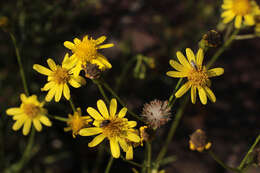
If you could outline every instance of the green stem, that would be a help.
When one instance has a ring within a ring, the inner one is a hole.
[[[229,46],[235,38],[237,34],[239,31],[240,30],[236,29],[229,38],[229,39],[226,40],[228,41],[225,41],[224,45],[218,49],[218,50],[211,59],[207,65],[206,64],[207,69],[209,69],[219,57]]]
[[[133,165],[137,167],[143,168],[142,167],[142,165],[131,160],[127,160],[122,156],[119,157],[123,160],[123,161]]]
[[[127,107],[126,105],[121,99],[113,90],[104,80],[99,80],[100,83],[114,96],[122,106]],[[141,118],[130,110],[128,109],[129,114],[133,116],[135,118],[141,121],[143,121],[142,118]]]
[[[5,145],[4,145],[5,143],[4,136],[5,132],[4,134],[4,127],[3,120],[1,117],[0,122],[0,140],[1,138],[0,147],[0,170],[5,167],[5,158],[4,160],[5,156],[4,158],[5,153],[4,153],[5,151],[5,147],[4,149]]]
[[[68,118],[66,118],[58,116],[51,116],[52,118],[63,122],[67,122],[68,120]]]
[[[256,146],[260,140],[260,134],[259,134],[252,146],[250,148],[245,156],[241,162],[238,168],[240,170],[242,170],[248,158],[253,151]]]
[[[257,37],[257,36],[252,34],[249,34],[245,35],[236,35],[235,40],[240,40],[251,39]]]
[[[100,92],[105,100],[107,104],[109,104],[109,100],[104,91],[102,86],[99,81],[100,80],[93,79],[92,81],[96,84]]]
[[[183,114],[184,110],[185,107],[189,98],[190,97],[186,96],[183,103],[182,103],[180,108],[178,110],[173,121],[169,132],[166,140],[157,157],[155,163],[156,169],[158,169],[161,161],[165,155],[167,151],[169,145],[172,140],[173,137],[180,122],[180,120]]]
[[[130,59],[124,67],[122,72],[117,81],[116,82],[115,91],[118,91],[122,82],[127,74],[128,71],[135,61],[136,60],[136,56],[134,56],[134,57]]]
[[[96,173],[100,171],[99,170],[101,166],[103,159],[104,153],[104,149],[105,149],[102,143],[101,145],[99,145],[98,149],[97,158],[96,159],[94,168],[92,169],[92,173]]]
[[[17,44],[15,37],[12,33],[9,33],[12,41],[15,48],[16,55],[19,67],[21,77],[23,85],[24,91],[27,97],[28,96],[29,96],[28,86],[27,84],[25,75],[22,63],[20,54]]]
[[[69,101],[71,107],[74,113],[75,111],[76,113],[76,109],[74,104],[72,100],[72,98],[70,98]]]
[[[147,171],[148,169],[147,173],[151,173],[151,162],[152,150],[151,143],[150,142],[146,142],[147,152]]]
[[[208,152],[213,159],[221,166],[225,169],[231,171],[236,172],[240,172],[239,169],[230,167],[228,166],[221,160],[210,150]]]
[[[171,108],[174,104],[176,101],[176,99],[175,94],[178,89],[179,88],[181,83],[183,79],[184,78],[180,78],[178,81],[176,86],[171,96],[169,97],[168,106],[169,107]]]
[[[113,158],[112,156],[111,156],[106,168],[105,173],[109,173],[110,170],[114,159]]]
[[[32,128],[28,142],[21,159],[16,163],[14,164],[6,170],[7,173],[11,172],[12,173],[17,173],[21,172],[21,171],[26,163],[31,159],[31,155],[34,141],[35,134],[35,130],[36,129]]]

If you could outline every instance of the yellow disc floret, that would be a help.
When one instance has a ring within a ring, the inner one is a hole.
[[[233,3],[232,9],[235,14],[238,15],[244,16],[245,15],[250,13],[251,9],[251,5],[249,1],[250,0],[234,0]]]

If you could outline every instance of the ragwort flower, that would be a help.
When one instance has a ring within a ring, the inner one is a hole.
[[[87,145],[90,147],[94,147],[100,143],[106,138],[109,140],[110,144],[111,153],[114,158],[119,158],[120,154],[120,145],[124,152],[128,151],[130,156],[131,154],[131,145],[128,144],[127,141],[140,142],[140,137],[135,133],[133,128],[137,125],[136,121],[129,121],[125,117],[127,110],[125,107],[120,110],[118,114],[116,114],[117,110],[117,103],[116,99],[112,99],[110,103],[109,112],[103,100],[98,100],[97,105],[98,111],[91,107],[87,107],[87,111],[91,117],[95,119],[93,123],[94,127],[85,128],[79,131],[79,135],[83,136],[87,136],[98,135]]]
[[[72,74],[72,70],[74,66],[75,65],[67,53],[64,58],[61,67],[60,65],[56,65],[54,61],[52,59],[48,59],[47,62],[50,69],[47,68],[43,66],[36,64],[33,65],[33,69],[42,74],[48,76],[48,83],[44,85],[44,87],[40,90],[44,91],[48,91],[48,93],[45,98],[46,101],[49,102],[55,97],[55,101],[58,102],[63,94],[66,99],[69,100],[70,98],[70,90],[68,86],[68,82],[72,87],[78,88],[83,85],[85,85],[86,82],[84,78],[80,76],[76,76]]]
[[[180,63],[179,63],[174,60],[170,60],[170,64],[173,68],[177,70],[178,71],[168,71],[166,74],[171,77],[178,78],[183,78],[185,77],[189,80],[174,94],[177,98],[181,97],[183,95],[191,88],[191,100],[194,105],[196,101],[196,93],[198,89],[200,99],[202,104],[206,104],[207,102],[207,96],[212,102],[216,102],[216,98],[214,94],[210,88],[210,82],[209,78],[222,75],[224,73],[224,69],[222,68],[215,68],[208,70],[207,70],[205,66],[202,65],[204,57],[203,50],[200,48],[197,53],[196,57],[190,48],[186,48],[186,53],[188,60],[186,58],[179,50],[176,54],[178,59]]]
[[[13,116],[13,120],[17,121],[13,124],[12,129],[15,131],[19,130],[23,125],[23,135],[28,135],[29,131],[30,132],[32,122],[36,130],[40,132],[42,130],[42,126],[41,123],[47,126],[51,126],[52,124],[51,122],[46,115],[47,114],[47,110],[43,108],[44,104],[44,102],[39,102],[36,95],[34,95],[26,97],[25,94],[20,94],[20,98],[22,102],[20,106],[21,107],[10,108],[6,110],[6,114]]]
[[[64,46],[72,51],[73,55],[71,57],[75,62],[76,65],[73,71],[74,75],[78,75],[82,69],[86,67],[87,63],[95,64],[98,65],[99,69],[101,70],[110,69],[112,66],[106,58],[102,54],[98,53],[98,49],[100,49],[109,48],[114,46],[114,44],[110,43],[111,44],[107,44],[99,45],[102,44],[106,39],[106,37],[104,36],[99,37],[97,40],[90,38],[87,36],[85,36],[82,41],[80,39],[76,38],[74,39],[74,43],[67,41],[64,42]]]
[[[83,128],[85,128],[89,126],[89,124],[92,120],[90,116],[80,116],[82,115],[81,110],[80,108],[77,108],[77,110],[73,115],[69,114],[68,116],[69,118],[67,122],[68,127],[64,128],[64,131],[72,131],[72,135],[74,139],[75,138],[79,131]]]
[[[234,19],[235,19],[235,24],[234,22],[235,28],[240,28],[242,23],[243,23],[247,26],[251,26],[255,24],[255,21],[254,16],[260,12],[257,3],[253,0],[224,0],[224,1],[222,5],[222,9],[224,10],[221,15],[222,19],[223,17],[223,23],[228,23]]]

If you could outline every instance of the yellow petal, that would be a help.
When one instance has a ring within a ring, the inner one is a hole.
[[[101,49],[113,47],[115,45],[112,43],[108,44],[105,44],[98,46],[98,49]]]
[[[41,87],[41,91],[47,91],[54,87],[55,86],[55,82],[51,81],[51,82],[46,83],[42,89]]]
[[[195,60],[195,56],[193,52],[190,48],[186,48],[186,55],[190,63],[191,61],[196,62]]]
[[[70,90],[67,84],[64,84],[63,87],[63,93],[64,97],[68,100],[70,99]]]
[[[129,139],[131,141],[136,142],[140,142],[140,138],[136,133],[130,132],[128,130],[127,135],[127,139]]]
[[[126,152],[128,150],[128,146],[125,140],[121,138],[119,139],[119,143],[124,152]]]
[[[226,3],[221,6],[223,10],[224,9],[226,10],[232,8],[232,3]]]
[[[112,69],[112,66],[109,62],[106,57],[101,54],[98,54],[97,60],[101,62],[105,67],[106,68],[110,69],[111,67]]]
[[[106,106],[103,100],[101,100],[101,99],[97,101],[97,107],[102,116],[106,119],[110,118],[109,117],[109,114]]]
[[[184,71],[185,70],[184,66],[180,64],[176,61],[174,60],[170,60],[169,63],[172,67],[178,71]]]
[[[112,117],[116,117],[115,116],[117,109],[117,103],[116,99],[112,98],[114,99],[111,99],[110,104],[110,109],[109,107],[110,112],[110,116]]]
[[[184,55],[179,51],[178,50],[176,54],[178,59],[181,64],[187,68],[191,67],[190,66],[190,65]]]
[[[128,124],[129,128],[132,128],[136,126],[137,124],[137,122],[135,121],[128,121]]]
[[[42,126],[39,120],[37,119],[33,119],[33,124],[36,130],[40,132],[42,130]]]
[[[126,160],[132,160],[133,158],[133,147],[131,146],[129,146],[127,151],[126,154]]]
[[[39,120],[40,120],[40,122],[46,126],[49,126],[49,128],[52,124],[48,117],[47,117],[43,115],[42,115]]]
[[[86,81],[83,77],[79,76],[73,76],[69,81],[70,85],[74,87],[74,88],[78,88],[81,87],[81,86],[86,84]]]
[[[110,139],[110,145],[111,153],[114,158],[119,158],[120,156],[120,150],[118,142],[114,139]]]
[[[19,130],[22,126],[24,123],[26,119],[24,118],[20,118],[22,119],[19,119],[13,124],[12,129],[15,131]]]
[[[23,112],[23,110],[19,108],[10,108],[6,110],[6,114],[11,115],[15,115],[24,113]]]
[[[213,77],[222,75],[224,73],[224,69],[222,68],[215,68],[208,70],[207,75],[208,73],[208,77]]]
[[[48,92],[45,98],[46,101],[49,102],[51,101],[55,94],[56,90],[56,88],[51,88]]]
[[[31,119],[27,119],[24,124],[23,129],[23,135],[26,135],[24,136],[28,135],[29,131],[30,133],[31,125]]]
[[[180,78],[187,77],[187,73],[183,72],[173,71],[169,71],[165,74],[171,77],[178,78]]]
[[[207,98],[205,90],[201,87],[198,87],[199,95],[199,97],[201,101],[201,103],[205,105],[207,102]]]
[[[99,38],[95,40],[96,45],[98,45],[102,43],[106,40],[106,36],[103,36],[99,37]]]
[[[186,82],[175,94],[176,97],[178,98],[185,94],[187,92],[191,86],[189,82]]]
[[[91,128],[86,128],[82,129],[79,131],[79,135],[84,136],[89,136],[96,135],[102,133],[102,129],[98,127],[89,127]]]
[[[71,50],[72,50],[76,47],[75,46],[72,42],[66,41],[65,40],[64,45],[65,47]]]
[[[76,45],[82,44],[81,43],[81,42],[78,38],[74,38],[73,40]]]
[[[28,99],[27,99],[26,95],[22,93],[21,95],[20,93],[20,98],[22,102],[27,102]]]
[[[56,87],[55,100],[55,102],[59,102],[59,101],[61,98],[63,90],[63,84],[58,84]]]
[[[39,73],[44,74],[42,75],[47,75],[48,76],[52,74],[52,71],[45,67],[37,64],[34,64],[33,67],[34,71],[35,70]]]
[[[222,18],[226,17],[235,16],[235,15],[232,10],[228,10],[224,11],[221,15],[221,17],[224,17]]]
[[[104,140],[106,136],[102,134],[101,134],[97,136],[88,144],[88,147],[94,147],[99,144]]]
[[[238,15],[240,16],[236,16],[235,21],[235,28],[239,29],[241,26],[242,20],[242,16]]]
[[[57,68],[56,64],[53,60],[49,58],[47,61],[48,65],[52,71],[55,71]]]
[[[202,66],[203,60],[204,60],[204,56],[203,49],[200,48],[197,53],[196,56],[196,61],[194,61],[198,63],[197,64],[198,66]]]
[[[210,88],[206,87],[204,87],[206,94],[208,97],[213,103],[216,102],[216,98],[214,94]]]
[[[91,107],[89,107],[88,106],[87,111],[91,117],[95,119],[96,120],[104,120],[104,119],[97,110]]]
[[[191,100],[194,105],[196,102],[196,86],[192,86],[191,89]]]
[[[121,118],[122,118],[126,115],[127,109],[125,106],[124,108],[122,108],[118,114],[118,117]]]
[[[246,15],[244,16],[245,20],[245,24],[251,26],[255,24],[255,21],[253,16],[251,15]]]

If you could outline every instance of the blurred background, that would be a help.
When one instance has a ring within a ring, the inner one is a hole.
[[[18,1],[0,1],[0,16],[8,17],[12,30],[16,37],[20,50],[29,88],[31,94],[36,94],[43,100],[46,94],[39,91],[46,81],[46,77],[38,73],[32,69],[33,64],[40,64],[47,67],[46,58],[53,58],[59,64],[68,50],[63,45],[63,41],[71,41],[76,37],[81,38],[85,35],[89,35],[95,39],[103,35],[107,36],[107,43],[114,43],[115,47],[101,51],[109,60],[114,67],[103,74],[104,78],[135,113],[140,114],[144,103],[156,99],[167,100],[171,94],[178,80],[165,75],[171,68],[168,62],[171,58],[175,58],[176,50],[184,51],[187,46],[196,52],[198,48],[198,43],[206,32],[219,26],[222,1],[206,0],[185,0],[181,1],[175,0],[146,0],[46,0],[20,0]],[[205,107],[199,101],[194,105],[189,103],[177,132],[169,148],[168,156],[176,155],[177,160],[163,167],[166,172],[185,173],[222,173],[227,171],[223,169],[207,154],[190,151],[188,145],[189,135],[198,128],[205,130],[210,140],[213,144],[212,149],[224,162],[231,166],[237,166],[259,133],[260,117],[259,113],[260,63],[259,53],[260,42],[258,38],[249,40],[235,41],[230,48],[223,53],[213,67],[224,67],[225,75],[212,79],[212,89],[217,97],[216,104],[208,103]],[[71,133],[66,133],[62,130],[67,124],[53,120],[53,125],[50,129],[45,127],[41,133],[37,133],[35,145],[36,154],[22,172],[29,173],[70,173],[74,172],[85,173],[90,172],[94,173],[103,172],[110,156],[107,152],[98,152],[98,147],[89,149],[87,145],[91,138],[81,137],[73,139]],[[23,90],[13,44],[8,34],[1,29],[0,34],[0,154],[1,167],[10,165],[19,159],[28,139],[22,135],[22,131],[14,132],[11,128],[14,121],[6,115],[5,110],[10,107],[17,107],[20,103],[19,95]],[[96,107],[96,101],[102,97],[96,86],[91,80],[87,80],[87,85],[78,89],[71,88],[72,97],[77,107],[81,107],[84,115],[88,106]],[[69,103],[63,98],[60,103],[51,102],[45,105],[50,114],[66,117],[72,112]],[[167,133],[170,123],[160,128],[153,144],[153,156],[158,152]],[[113,162],[111,172],[131,172],[132,165],[118,159]],[[144,148],[135,148],[134,161],[141,163],[144,157]],[[204,61],[208,62],[217,49],[212,48],[206,53]],[[136,69],[137,57],[142,57],[148,61],[143,61],[140,68]],[[248,172],[256,173],[260,170],[252,167]],[[175,114],[178,104],[172,110],[172,118]],[[103,159],[97,160],[97,155],[103,155]],[[154,66],[146,62],[154,62]],[[242,32],[252,32],[250,29]]]

